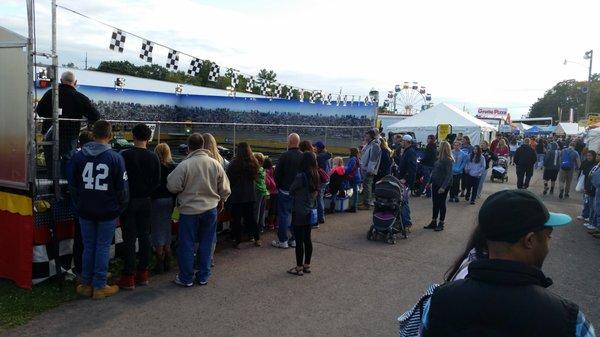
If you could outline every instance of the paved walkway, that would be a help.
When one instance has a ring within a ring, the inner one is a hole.
[[[315,249],[312,274],[297,278],[284,272],[294,264],[293,250],[281,250],[266,246],[259,248],[243,245],[241,250],[223,249],[216,257],[217,266],[208,286],[184,289],[171,285],[174,274],[151,278],[151,285],[101,301],[82,299],[69,303],[40,316],[25,326],[6,332],[5,336],[193,336],[394,336],[397,330],[396,317],[411,306],[430,282],[441,282],[444,273],[462,249],[475,222],[478,205],[472,206],[465,202],[450,204],[445,231],[437,233],[421,229],[430,219],[431,201],[427,199],[411,199],[414,224],[412,236],[393,245],[365,240],[370,221],[370,212],[329,216],[326,224],[314,232]],[[600,241],[589,236],[576,220],[572,226],[555,231],[549,256],[544,267],[545,272],[555,280],[553,290],[579,304],[593,323],[600,327]],[[555,197],[545,197],[549,209],[568,213],[575,217],[581,209],[579,193],[572,193],[572,199],[562,202]],[[510,169],[510,183],[485,183],[485,195],[504,188],[514,188],[514,169]],[[534,179],[532,190],[540,191],[539,170]],[[266,244],[274,236],[268,233],[263,237]]]

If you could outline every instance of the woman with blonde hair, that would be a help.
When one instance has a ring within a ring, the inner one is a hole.
[[[160,163],[160,185],[151,195],[152,204],[151,229],[151,238],[156,256],[155,272],[159,274],[170,269],[171,251],[170,247],[171,241],[171,217],[174,206],[174,195],[169,192],[166,186],[168,176],[174,169],[176,165],[173,161],[170,148],[166,143],[161,143],[156,146],[154,151],[158,158]]]
[[[453,175],[452,168],[454,160],[450,145],[447,141],[443,141],[440,145],[439,157],[438,158],[434,165],[429,184],[432,192],[433,214],[430,224],[423,228],[432,229],[436,231],[440,231],[444,229],[444,224],[446,212],[446,200]],[[439,216],[439,223],[438,220],[438,214]]]
[[[204,141],[203,149],[207,150],[209,154],[210,157],[216,160],[222,165],[225,170],[229,164],[229,162],[224,158],[220,155],[217,145],[217,143],[213,135],[209,133],[203,133],[202,137]]]

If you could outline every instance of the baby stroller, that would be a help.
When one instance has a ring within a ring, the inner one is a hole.
[[[498,179],[499,180],[503,183],[503,182],[508,181],[508,173],[507,175],[508,167],[508,158],[502,156],[497,158],[499,159],[493,164],[492,168],[492,172],[490,177],[490,181],[494,183],[494,179]]]
[[[374,191],[375,200],[374,202],[373,223],[367,234],[367,240],[376,240],[382,237],[387,243],[396,244],[396,234],[401,233],[403,239],[407,238],[407,231],[402,221],[401,214],[401,209],[404,196],[404,187],[396,177],[389,175],[384,177],[376,183]]]

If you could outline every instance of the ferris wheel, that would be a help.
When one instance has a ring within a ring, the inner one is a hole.
[[[394,113],[405,115],[413,115],[418,113],[423,110],[428,109],[431,105],[431,94],[427,92],[425,86],[419,86],[418,82],[405,82],[401,85],[396,85],[393,91],[388,91],[388,96],[384,103],[388,110]]]

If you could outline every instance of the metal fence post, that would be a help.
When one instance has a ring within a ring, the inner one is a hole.
[[[328,144],[328,133],[329,127],[325,127],[325,133],[324,140],[325,144]]]
[[[236,123],[234,123],[233,126],[233,145],[232,143],[233,151],[233,155],[236,156],[236,143],[237,145],[236,136]]]
[[[160,143],[161,138],[160,140],[161,129],[161,123],[159,120],[157,123],[157,144],[161,144]]]

